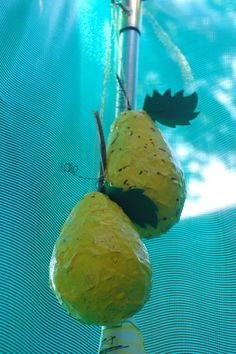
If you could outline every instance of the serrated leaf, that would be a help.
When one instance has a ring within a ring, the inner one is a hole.
[[[103,192],[112,200],[118,204],[132,221],[142,227],[149,225],[156,228],[158,224],[157,212],[157,208],[151,199],[144,195],[144,190],[135,188],[130,190],[126,191],[121,188],[111,186],[105,183],[103,187]]]
[[[198,97],[196,92],[188,96],[183,96],[184,92],[183,90],[179,91],[173,96],[171,96],[171,91],[169,88],[162,96],[158,91],[154,90],[152,96],[146,95],[143,108],[146,112],[150,115],[154,122],[157,121],[167,126],[171,127],[175,127],[178,125],[190,125],[190,121],[195,118],[196,118],[199,112],[194,112],[198,101]]]

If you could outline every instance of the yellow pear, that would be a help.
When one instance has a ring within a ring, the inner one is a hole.
[[[108,144],[106,174],[104,186],[104,191],[110,198],[121,206],[125,212],[133,222],[137,230],[142,237],[152,237],[157,236],[166,232],[179,220],[186,196],[185,184],[182,171],[176,162],[171,151],[155,123],[152,119],[145,111],[139,110],[131,110],[120,114],[111,127]]]
[[[109,326],[120,323],[141,309],[149,297],[151,286],[151,277],[152,273],[147,251],[132,223],[120,207],[105,195],[99,192],[94,192],[88,194],[74,207],[62,228],[61,233],[56,242],[50,264],[50,284],[52,289],[60,302],[68,312],[72,316],[83,323]]]

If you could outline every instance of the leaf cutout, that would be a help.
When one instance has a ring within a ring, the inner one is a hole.
[[[184,91],[182,90],[178,92],[173,96],[171,96],[171,91],[169,88],[162,96],[158,91],[154,90],[152,96],[146,95],[143,108],[146,112],[150,115],[154,122],[157,121],[164,125],[171,127],[175,127],[178,125],[190,125],[190,121],[197,117],[200,112],[194,112],[198,102],[198,96],[196,92],[188,96],[183,96]]]
[[[155,228],[157,227],[158,223],[157,212],[157,208],[151,199],[144,195],[144,190],[135,188],[126,191],[121,188],[111,186],[104,182],[103,188],[103,192],[112,200],[118,204],[132,221],[142,227],[146,227],[146,225],[150,225]]]

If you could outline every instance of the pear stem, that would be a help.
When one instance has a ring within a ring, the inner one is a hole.
[[[97,111],[93,113],[96,120],[99,135],[100,145],[100,152],[101,156],[100,169],[100,173],[98,185],[98,191],[101,192],[102,190],[103,182],[105,177],[106,161],[106,147],[104,135],[100,117],[99,118],[99,114]]]

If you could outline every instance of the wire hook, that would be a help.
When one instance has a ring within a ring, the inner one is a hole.
[[[119,1],[111,0],[112,4],[112,5],[117,6],[121,8],[123,12],[125,12],[127,16],[130,16],[132,11],[127,7],[123,5],[121,1]]]

